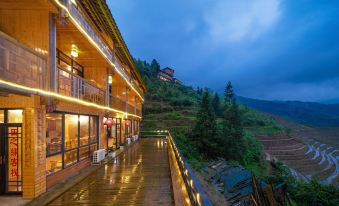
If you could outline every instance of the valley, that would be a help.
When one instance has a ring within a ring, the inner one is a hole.
[[[337,128],[313,128],[297,124],[275,116],[274,119],[282,125],[291,129],[290,135],[286,133],[266,134],[257,134],[257,137],[263,145],[266,160],[279,160],[288,166],[293,176],[300,180],[308,181],[314,178],[325,184],[331,184],[339,186],[339,157]]]

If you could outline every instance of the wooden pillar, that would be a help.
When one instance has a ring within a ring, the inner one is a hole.
[[[49,87],[50,91],[56,92],[57,90],[57,72],[56,53],[56,19],[55,14],[51,13],[49,15],[49,57],[50,77],[50,83]]]
[[[46,191],[46,147],[45,134],[46,130],[45,111],[45,106],[38,106],[37,102],[40,98],[36,97],[35,102],[36,107],[29,107],[24,109],[23,132],[23,162],[22,167],[23,175],[23,198],[30,199],[38,196]]]

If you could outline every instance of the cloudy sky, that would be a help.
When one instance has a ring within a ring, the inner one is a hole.
[[[208,87],[222,93],[225,84],[229,79],[233,82],[237,94],[243,96],[262,99],[315,101],[326,102],[339,102],[339,1],[335,0],[107,0],[113,15],[133,56],[139,58],[150,61],[154,58],[158,60],[162,67],[169,66],[176,70],[175,75],[188,85],[204,87]]]

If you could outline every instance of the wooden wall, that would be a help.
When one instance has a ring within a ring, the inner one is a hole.
[[[20,10],[6,10],[0,9],[0,30],[16,39],[22,43],[34,49],[39,48],[45,51],[49,52],[49,11],[25,10],[26,9]]]
[[[37,96],[33,96],[29,97],[10,94],[8,97],[0,97],[0,108],[20,108],[24,110],[23,115],[23,138],[22,136],[23,148],[22,146],[23,152],[22,168],[23,176],[23,197],[29,199],[38,196],[46,191],[46,183],[45,160],[46,154],[45,131],[45,107],[41,105],[41,97]]]

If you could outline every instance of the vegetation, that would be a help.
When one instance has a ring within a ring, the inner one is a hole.
[[[285,182],[287,186],[287,190],[294,204],[300,206],[335,206],[339,205],[339,189],[332,185],[321,185],[318,181],[314,180],[308,183],[303,181],[299,181],[295,180],[291,174],[289,168],[284,165],[280,161],[272,163],[274,169],[272,175],[268,179],[269,181],[276,182]]]
[[[229,81],[226,86],[223,100],[216,94],[207,89],[198,88],[196,89],[184,85],[174,84],[157,79],[157,74],[160,69],[159,63],[154,59],[151,64],[144,61],[136,60],[136,64],[147,86],[146,100],[143,109],[143,118],[142,127],[149,129],[170,129],[175,140],[182,152],[192,167],[199,170],[209,160],[221,157],[226,159],[235,164],[240,164],[257,175],[265,178],[269,181],[276,182],[286,182],[291,197],[297,205],[338,205],[338,189],[331,186],[323,186],[316,182],[306,183],[302,183],[295,180],[291,175],[288,168],[279,163],[275,165],[272,171],[270,165],[263,160],[262,147],[261,143],[256,139],[256,134],[266,134],[288,132],[288,130],[277,123],[271,118],[245,106],[237,103],[232,85]],[[325,196],[331,197],[326,199]]]
[[[216,158],[219,156],[220,144],[221,142],[218,137],[217,132],[217,124],[215,115],[214,110],[211,104],[210,96],[208,91],[204,91],[199,110],[197,116],[195,127],[191,137],[195,145],[201,154],[206,158]]]

